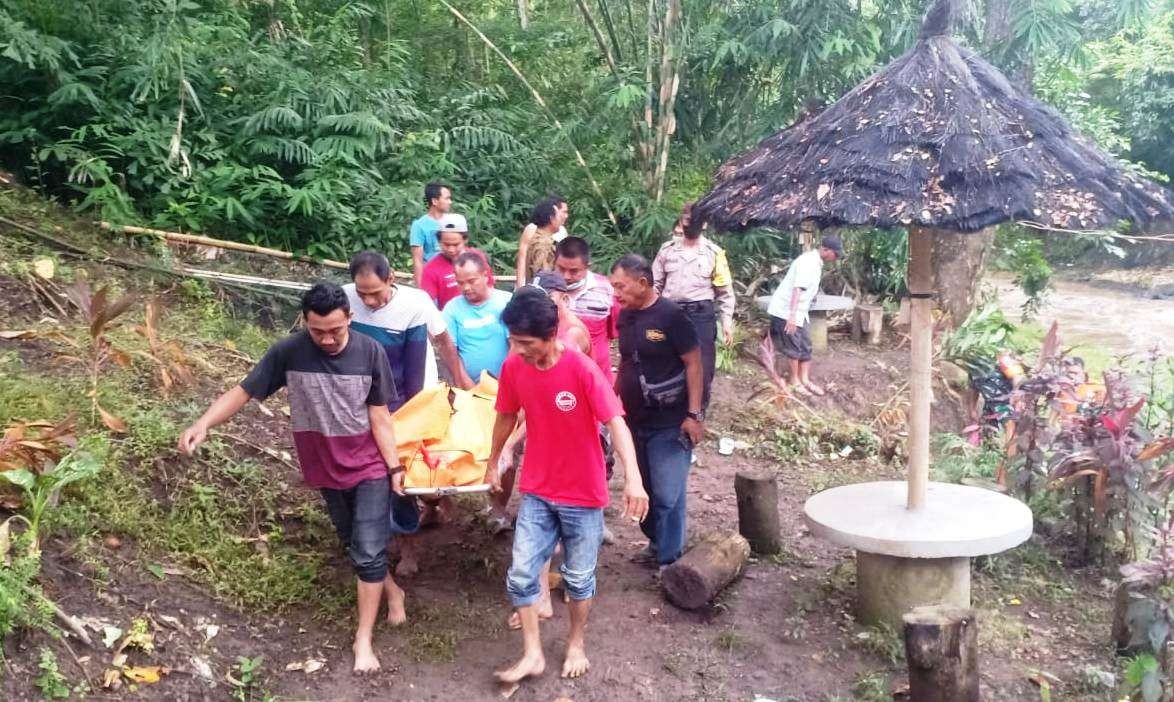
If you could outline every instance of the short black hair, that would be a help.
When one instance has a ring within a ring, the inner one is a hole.
[[[364,250],[354,255],[349,262],[349,271],[352,281],[361,273],[371,273],[375,275],[381,280],[389,280],[391,273],[391,268],[388,259],[383,254],[370,250]]]
[[[511,333],[549,340],[556,335],[558,327],[558,307],[543,290],[532,286],[527,286],[517,291],[501,313],[501,320]]]
[[[448,232],[454,232],[462,234],[463,239],[467,242],[469,238],[469,231],[460,231],[453,229],[445,229],[441,228],[436,230],[435,235],[438,242],[440,242],[442,234]]]
[[[338,309],[350,313],[350,307],[348,298],[342,287],[332,282],[320,282],[313,285],[302,297],[302,312],[305,317],[310,311],[320,316],[325,316]]]
[[[467,250],[458,255],[453,264],[454,268],[470,263],[474,264],[478,271],[483,272],[488,272],[488,265],[480,253]]]
[[[433,200],[441,197],[443,189],[448,189],[451,194],[452,187],[442,182],[435,181],[427,184],[424,189],[424,199],[426,207],[431,207]]]
[[[646,279],[651,286],[654,282],[654,277],[651,265],[648,260],[639,254],[630,253],[624,255],[614,263],[611,269],[612,273],[621,270],[634,277]]]
[[[558,206],[566,202],[561,197],[553,196],[542,200],[535,205],[532,211],[530,219],[532,223],[539,227],[545,227],[554,219]]]
[[[568,236],[556,245],[556,257],[562,257],[570,259],[581,259],[584,264],[590,264],[590,248],[588,242],[583,238],[572,236]]]

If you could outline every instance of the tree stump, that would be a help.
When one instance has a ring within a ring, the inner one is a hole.
[[[757,473],[737,472],[735,479],[735,490],[737,501],[739,532],[748,541],[753,553],[767,555],[778,553],[780,547],[778,501],[778,487],[776,477],[770,473]]]
[[[1153,599],[1140,597],[1142,587],[1134,583],[1121,583],[1116,590],[1114,612],[1112,627],[1112,637],[1118,655],[1130,656],[1151,650],[1148,633],[1151,624],[1161,620],[1162,614],[1157,610],[1157,606]]]
[[[877,345],[881,342],[884,316],[883,306],[870,304],[859,304],[854,309],[852,331],[853,340],[858,343],[863,340],[867,340],[868,345]]]
[[[750,554],[750,544],[741,535],[731,532],[719,532],[704,538],[687,551],[682,557],[663,571],[661,575],[662,587],[668,600],[673,604],[683,609],[697,609],[708,603],[741,573]]]
[[[979,702],[979,683],[977,653],[977,627],[973,609],[949,605],[936,605],[916,608],[904,615],[904,635],[909,673],[911,702]]]

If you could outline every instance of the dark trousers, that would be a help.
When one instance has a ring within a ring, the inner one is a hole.
[[[390,518],[391,502],[390,482],[388,477],[363,480],[351,488],[342,490],[325,488],[320,490],[326,504],[329,515],[359,580],[369,583],[382,582],[388,573],[387,545],[391,532]]]
[[[707,408],[710,401],[712,382],[715,374],[716,358],[717,323],[713,301],[675,301],[694,325],[699,341],[704,379],[703,408]]]
[[[641,524],[642,531],[656,546],[657,561],[661,565],[671,564],[680,557],[686,542],[686,491],[692,448],[679,426],[661,427],[648,427],[632,426],[632,432],[637,461],[644,488],[649,495],[650,507],[647,517]]]

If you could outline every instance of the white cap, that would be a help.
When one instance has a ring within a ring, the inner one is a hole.
[[[438,232],[452,231],[468,233],[468,228],[466,219],[463,215],[451,213],[448,213],[443,215],[439,221],[438,228]]]

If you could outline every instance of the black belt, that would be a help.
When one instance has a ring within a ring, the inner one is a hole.
[[[673,302],[686,311],[693,310],[712,311],[714,308],[714,304],[712,300],[691,301],[683,300],[674,300]]]

